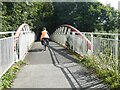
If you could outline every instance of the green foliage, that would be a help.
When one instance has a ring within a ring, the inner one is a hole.
[[[97,30],[99,32],[103,31],[108,32],[114,32],[115,29],[118,29],[118,13],[114,8],[110,7],[110,5],[105,6],[102,4],[98,2],[76,2],[78,3],[74,2],[55,2],[54,4],[53,2],[54,10],[54,15],[53,13],[54,18],[53,19],[55,23],[54,24],[55,29],[58,26],[62,24],[69,24],[77,28],[81,31],[87,32],[90,31],[88,32],[93,32]]]
[[[73,41],[72,36],[68,36],[66,41],[65,44],[66,45],[68,49],[73,49]]]
[[[1,78],[0,81],[0,89],[6,89],[11,87],[12,85],[13,79],[16,78],[16,74],[20,69],[21,66],[27,63],[23,62],[25,61],[20,61],[18,62],[11,67]]]
[[[3,2],[1,3],[2,7],[2,27],[1,31],[12,31],[16,30],[19,26],[20,25],[24,22],[28,23],[33,31],[35,32],[39,39],[39,36],[43,26],[46,26],[49,32],[52,33],[56,28],[57,27],[62,24],[69,24],[77,28],[81,31],[88,32],[92,32],[96,31],[101,32],[118,32],[119,28],[119,17],[120,13],[115,10],[109,5],[105,6],[102,4],[98,2],[93,2],[95,3],[89,2],[48,2]]]
[[[51,24],[50,21],[51,20],[50,17],[53,13],[52,11],[53,9],[52,3],[50,2],[2,2],[2,30],[0,31],[15,31],[22,23],[27,22],[25,23],[29,24],[30,27],[37,35],[40,34],[41,28],[44,26],[48,26],[49,28]]]
[[[97,62],[94,57],[86,57],[82,59],[80,63],[84,64],[86,67],[95,72],[92,73],[96,73],[98,77],[104,81],[104,83],[105,83],[112,89],[119,89],[120,87],[120,75],[118,74],[116,74],[116,72],[112,70],[111,70],[108,68],[103,68],[105,67],[101,68],[99,66],[103,64],[101,64],[102,62],[101,63],[97,63]]]
[[[71,50],[68,50],[69,55],[70,54],[78,60],[78,63],[82,64],[90,70],[90,73],[95,74],[102,80],[103,80],[103,82],[109,86],[111,90],[119,90],[120,86],[120,73],[116,73],[115,67],[115,63],[112,63],[111,61],[112,59],[114,59],[108,56],[111,56],[109,49],[106,49],[104,52],[104,54],[106,54],[103,58],[103,53],[99,58],[99,59],[94,56],[88,56],[87,58],[87,56],[83,58],[80,58],[80,55],[76,53]],[[110,63],[111,62],[112,64],[114,65],[111,65]],[[104,57],[107,56],[106,58]],[[109,59],[110,61],[109,63]]]
[[[76,53],[70,49],[69,49],[66,51],[76,59],[81,59],[80,55]],[[79,63],[81,61],[78,60],[77,62]]]

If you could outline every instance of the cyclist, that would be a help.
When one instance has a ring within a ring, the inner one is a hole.
[[[44,50],[46,50],[46,46],[50,45],[49,44],[49,39],[48,41],[49,37],[48,32],[46,29],[46,27],[43,27],[43,30],[41,35],[40,40],[42,44],[43,46],[44,44]]]

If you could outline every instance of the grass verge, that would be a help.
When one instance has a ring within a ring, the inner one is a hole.
[[[16,78],[16,74],[20,69],[22,66],[26,64],[26,62],[24,61],[20,61],[16,63],[12,66],[11,67],[0,79],[0,90],[4,90],[10,88],[11,88],[13,80],[14,79]]]
[[[87,57],[81,58],[79,54],[76,53],[71,50],[67,50],[67,52],[73,56],[75,58],[76,58],[78,63],[82,64],[89,69],[91,74],[93,74],[97,75],[97,77],[101,79],[102,81],[103,79],[103,81],[107,86],[108,84],[108,88],[109,86],[111,90],[120,90],[120,73],[118,74],[116,74],[116,72],[107,68],[101,68],[100,64],[98,64],[93,56],[89,56]]]

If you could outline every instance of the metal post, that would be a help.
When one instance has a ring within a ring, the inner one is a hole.
[[[12,56],[13,62],[14,63],[16,61],[15,58],[14,46],[14,33],[12,33],[12,37],[13,47],[12,46],[13,50],[13,54],[12,52],[13,58]]]
[[[85,51],[86,46],[85,43],[85,38],[83,38],[83,54],[84,56],[86,52]],[[85,36],[85,33],[82,34]]]
[[[72,32],[73,44],[73,51],[75,51],[75,32]]]
[[[2,51],[1,51],[1,42],[2,40],[0,40],[0,78],[2,73],[2,63],[1,63],[2,62],[2,55],[1,55]],[[0,79],[0,80],[2,80]],[[0,82],[1,82],[1,81]]]
[[[93,41],[94,41],[93,37],[93,33],[91,33],[91,54],[93,54]]]
[[[18,60],[22,59],[21,58],[21,34],[23,33],[20,33],[18,41],[18,52],[19,50],[18,55],[19,57]]]
[[[116,73],[118,76],[118,34],[116,34],[115,37],[115,54],[116,66]]]

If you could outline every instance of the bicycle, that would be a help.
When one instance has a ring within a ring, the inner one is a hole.
[[[46,51],[46,48],[49,44],[48,38],[43,38],[43,39],[44,51]]]

